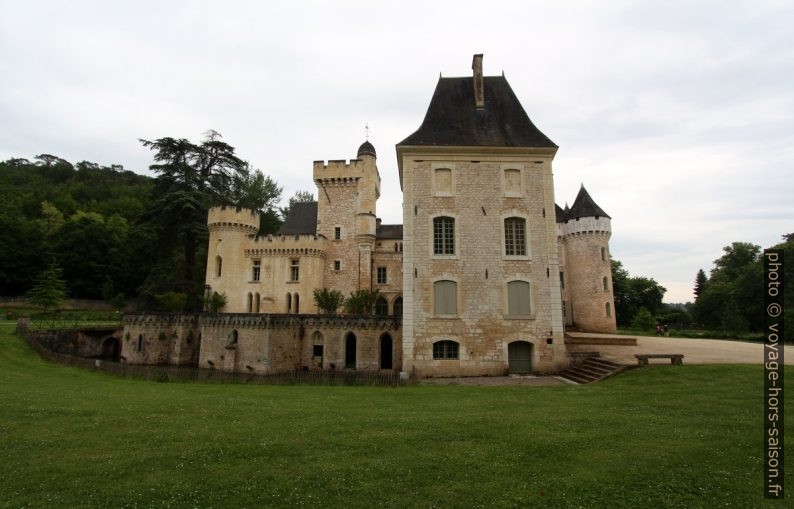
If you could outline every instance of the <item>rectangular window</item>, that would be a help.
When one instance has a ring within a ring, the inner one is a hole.
[[[334,270],[335,271],[340,271],[341,269],[341,261],[339,260],[334,260],[333,264]]]
[[[512,281],[507,284],[508,302],[508,315],[513,316],[526,316],[531,314],[530,297],[530,284],[524,281]]]
[[[433,344],[433,360],[458,359],[459,357],[459,344],[456,342],[448,340],[442,340],[444,341],[439,341]]]
[[[454,218],[448,217],[437,217],[433,219],[433,251],[435,255],[455,255],[455,243],[454,230],[455,222]]]
[[[294,258],[291,262],[290,280],[293,281],[299,281],[299,260]]]
[[[561,289],[564,289],[565,287],[564,277],[564,273],[561,271],[560,270],[559,277],[560,281],[560,285]]]
[[[437,315],[457,315],[457,285],[455,281],[443,280],[434,282],[434,313]]]
[[[335,227],[334,230],[334,239],[336,240],[340,240],[341,238],[341,227]]]
[[[505,219],[504,223],[505,227],[505,254],[508,256],[526,256],[525,219],[514,217]]]
[[[377,267],[377,284],[386,284],[387,282],[387,271],[386,267]]]
[[[252,281],[260,281],[261,269],[261,261],[259,260],[254,260],[253,262],[252,275]]]
[[[562,303],[562,316],[565,317],[566,317],[566,301],[563,300]]]

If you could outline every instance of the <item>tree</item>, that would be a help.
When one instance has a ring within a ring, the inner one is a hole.
[[[240,207],[256,210],[267,211],[274,209],[281,196],[282,190],[272,178],[264,175],[261,171],[257,170],[251,171],[247,162],[245,171],[236,173],[234,177],[234,185],[231,198],[232,203]]]
[[[694,294],[696,299],[705,291],[707,284],[707,277],[703,269],[699,269],[696,276],[694,290]]]
[[[628,271],[624,269],[621,262],[613,259],[612,264],[613,287],[617,325],[622,326],[629,325],[633,317],[638,313],[639,309],[643,307],[654,316],[664,309],[662,302],[666,289],[652,278],[642,277],[631,277]]]
[[[336,315],[338,308],[343,304],[344,300],[342,293],[336,290],[329,290],[326,288],[321,289],[315,289],[313,293],[315,304],[322,313],[330,315]]]
[[[248,182],[248,165],[236,156],[234,148],[220,140],[220,134],[209,130],[204,141],[197,145],[185,139],[163,138],[154,141],[140,140],[144,146],[155,151],[155,163],[149,167],[158,175],[153,193],[153,205],[144,219],[155,227],[161,250],[165,257],[181,268],[181,290],[187,297],[186,308],[197,309],[202,305],[203,271],[197,269],[206,260],[198,260],[199,250],[203,248],[207,238],[206,218],[209,206],[228,203],[234,198],[234,182]],[[158,284],[154,283],[150,286],[156,292]],[[173,287],[160,289],[174,291]],[[174,252],[178,245],[179,253]]]
[[[656,322],[653,316],[649,310],[644,307],[640,307],[638,311],[634,317],[631,324],[632,327],[638,330],[649,330],[653,328]]]
[[[760,253],[762,247],[749,243],[735,242],[723,248],[724,254],[713,262],[715,266],[712,270],[706,286],[696,300],[694,309],[696,322],[709,329],[735,332],[756,331],[763,327],[763,268]]]
[[[57,307],[62,301],[66,299],[66,285],[62,277],[61,270],[56,263],[53,262],[43,271],[38,276],[35,280],[33,287],[27,295],[31,303],[35,305],[43,308],[45,312]]]
[[[227,301],[226,295],[214,291],[210,294],[206,294],[204,298],[204,306],[205,310],[215,313],[222,309],[226,305]]]
[[[372,315],[375,304],[380,294],[378,290],[373,291],[364,289],[351,292],[350,296],[344,301],[344,306],[346,314]]]
[[[311,202],[315,200],[313,195],[310,191],[298,190],[289,200],[287,206],[280,209],[282,221],[286,219],[295,203]]]

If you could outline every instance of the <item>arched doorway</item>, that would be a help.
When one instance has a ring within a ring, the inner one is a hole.
[[[356,369],[356,337],[351,331],[346,335],[345,342],[345,369]]]
[[[385,370],[389,370],[393,369],[393,340],[389,333],[384,333],[380,338],[380,369]]]
[[[121,343],[118,338],[112,337],[108,337],[102,342],[100,354],[100,358],[114,361],[118,361],[120,357],[121,349]]]
[[[532,371],[532,344],[526,341],[515,341],[508,344],[508,351],[509,373],[512,374],[530,374]]]

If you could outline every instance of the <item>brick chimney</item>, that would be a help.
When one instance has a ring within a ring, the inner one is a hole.
[[[484,98],[483,75],[482,66],[483,54],[476,54],[473,56],[472,67],[473,73],[474,95],[477,109],[485,107]]]

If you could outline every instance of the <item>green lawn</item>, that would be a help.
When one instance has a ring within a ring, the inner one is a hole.
[[[0,507],[257,507],[272,506],[353,507],[391,506],[396,507],[751,507],[762,506],[762,369],[754,366],[662,366],[636,370],[595,385],[554,387],[485,387],[423,386],[402,388],[172,384],[128,380],[46,363],[11,333],[14,324],[0,322]],[[785,484],[794,491],[794,481],[789,474]]]

